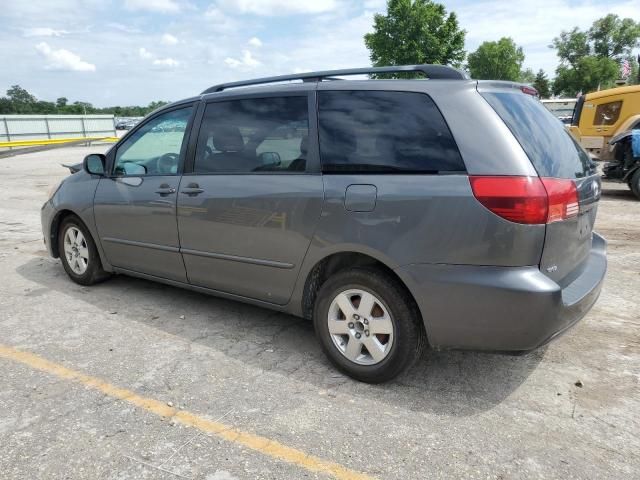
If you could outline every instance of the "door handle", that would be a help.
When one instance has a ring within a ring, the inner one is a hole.
[[[161,184],[158,190],[156,190],[156,193],[162,196],[166,196],[172,194],[176,192],[176,189],[171,187],[168,184],[164,183],[166,184]]]
[[[185,188],[181,190],[181,192],[190,196],[195,196],[205,191],[204,190],[200,188],[198,184],[196,183],[189,183]]]

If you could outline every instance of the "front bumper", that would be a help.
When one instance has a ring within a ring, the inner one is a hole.
[[[41,208],[41,221],[43,236],[44,243],[50,256],[57,258],[57,255],[54,255],[53,247],[52,245],[53,241],[52,234],[52,225],[55,215],[55,210],[50,200],[46,201]]]
[[[526,351],[534,349],[548,342],[565,331],[585,316],[598,298],[607,268],[605,239],[594,232],[591,252],[581,267],[581,273],[573,282],[563,288],[542,273],[537,266],[521,267],[503,267],[456,265],[414,264],[398,268],[396,272],[410,289],[419,306],[431,346],[435,348],[458,348],[500,351]]]

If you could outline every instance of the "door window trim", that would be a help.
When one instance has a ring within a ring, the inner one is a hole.
[[[320,175],[320,164],[318,140],[317,105],[317,94],[315,90],[304,89],[299,91],[283,92],[267,92],[248,94],[242,94],[238,92],[228,95],[216,95],[212,98],[207,98],[202,101],[199,107],[192,131],[185,163],[182,175],[199,176],[250,175],[260,176],[269,175]],[[279,171],[235,172],[195,172],[195,159],[197,147],[197,143],[203,123],[205,109],[210,104],[248,99],[260,99],[292,97],[304,97],[307,96],[308,124],[308,136],[309,140],[306,170],[301,172],[283,170]]]
[[[192,134],[195,116],[200,102],[190,101],[159,110],[143,120],[118,141],[114,147],[109,151],[107,159],[107,166],[108,178],[139,177],[153,177],[180,176],[183,174],[188,147]],[[177,170],[175,174],[156,174],[134,175],[119,175],[114,173],[117,155],[117,151],[127,140],[131,136],[141,128],[161,115],[190,107],[192,108],[185,130],[179,155],[178,166]]]

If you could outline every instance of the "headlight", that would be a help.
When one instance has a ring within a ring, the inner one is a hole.
[[[64,180],[61,181],[53,185],[49,190],[47,195],[48,200],[50,200],[60,188]]]

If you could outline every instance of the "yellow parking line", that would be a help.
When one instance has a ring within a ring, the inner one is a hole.
[[[71,138],[39,139],[22,140],[8,141],[0,142],[0,147],[23,147],[43,145],[54,145],[67,143],[71,143],[87,141],[116,142],[119,140],[119,137],[73,137]]]
[[[324,460],[265,437],[242,431],[222,423],[209,420],[187,411],[179,410],[155,399],[143,397],[129,390],[115,386],[97,377],[93,377],[52,362],[37,355],[0,344],[0,356],[21,363],[30,367],[82,385],[114,398],[127,402],[161,417],[170,417],[175,421],[231,442],[251,449],[273,458],[287,462],[305,469],[309,471],[327,474],[342,480],[373,480],[370,476],[347,468],[339,464]]]

